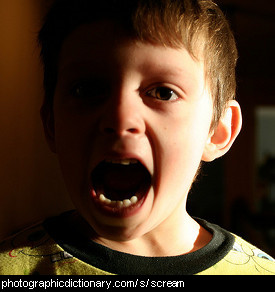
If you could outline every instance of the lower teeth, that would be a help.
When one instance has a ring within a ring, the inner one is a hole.
[[[132,205],[136,204],[138,200],[137,196],[133,196],[129,199],[126,199],[122,201],[113,201],[107,198],[106,198],[104,194],[102,194],[99,196],[99,200],[100,202],[113,207],[122,208],[126,208],[131,206]]]

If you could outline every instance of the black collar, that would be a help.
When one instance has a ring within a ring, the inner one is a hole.
[[[196,251],[184,255],[168,257],[146,257],[129,254],[113,250],[83,237],[77,230],[71,229],[68,223],[68,217],[72,212],[67,212],[59,216],[47,219],[43,225],[52,238],[67,252],[84,262],[104,271],[120,275],[189,275],[198,273],[214,265],[227,255],[232,248],[234,243],[234,236],[217,225],[211,224],[204,220],[195,218],[198,223],[213,234],[212,240],[204,247]]]

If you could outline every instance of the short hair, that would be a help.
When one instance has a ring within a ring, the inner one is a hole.
[[[238,55],[235,40],[228,22],[219,7],[211,0],[91,0],[56,0],[46,16],[44,24],[39,33],[38,39],[41,46],[41,57],[44,67],[44,85],[45,95],[44,106],[52,106],[57,79],[58,61],[60,51],[65,38],[77,27],[81,25],[107,19],[114,21],[123,27],[130,37],[142,41],[174,48],[186,48],[190,55],[196,59],[202,55],[205,67],[205,76],[213,99],[214,111],[212,126],[217,125],[228,101],[235,98],[236,84],[235,69]]]

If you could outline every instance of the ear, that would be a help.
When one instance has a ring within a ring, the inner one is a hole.
[[[202,158],[203,161],[212,161],[224,155],[229,150],[239,133],[241,129],[242,123],[242,119],[241,110],[239,104],[234,100],[228,101],[228,103],[223,115],[219,121],[215,129],[209,134],[208,139],[206,143]]]
[[[55,136],[54,116],[54,114],[52,109],[49,105],[45,105],[45,103],[41,108],[40,113],[41,119],[43,124],[45,137],[47,142],[50,149],[53,153],[56,153]]]

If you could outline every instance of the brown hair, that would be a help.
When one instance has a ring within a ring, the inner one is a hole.
[[[45,22],[39,34],[39,41],[41,45],[41,55],[44,65],[44,79],[45,97],[44,106],[52,106],[53,99],[57,78],[58,57],[64,39],[79,25],[93,22],[103,19],[110,19],[120,24],[132,37],[145,42],[176,48],[185,47],[190,54],[195,58],[202,56],[205,64],[205,76],[214,101],[214,114],[212,127],[216,126],[228,101],[235,98],[236,85],[235,72],[237,57],[236,44],[228,23],[218,6],[212,0],[102,0],[98,1],[86,0],[57,0],[46,17]]]

